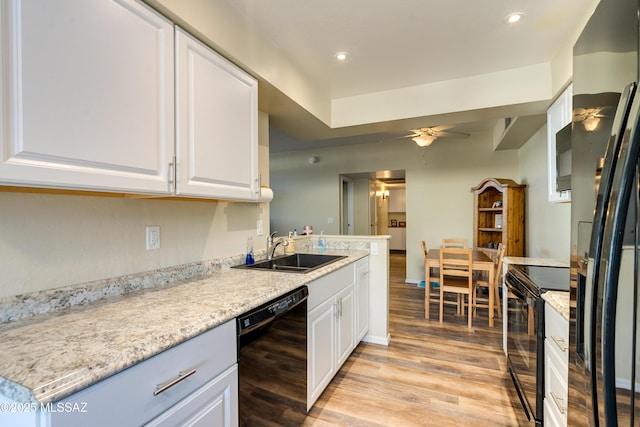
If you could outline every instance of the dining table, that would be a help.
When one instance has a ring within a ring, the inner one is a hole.
[[[431,268],[437,269],[440,265],[440,253],[439,249],[429,249],[425,261],[425,318],[429,319],[430,296],[431,282],[439,282],[439,276],[431,276]],[[472,249],[472,268],[474,272],[486,272],[488,275],[488,283],[493,284],[494,282],[495,267],[493,259],[483,251],[478,249]],[[493,285],[489,287],[489,307],[495,307],[495,302],[496,290]],[[494,327],[494,309],[489,309],[488,323],[490,327]]]

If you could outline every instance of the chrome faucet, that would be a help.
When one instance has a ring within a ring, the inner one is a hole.
[[[282,244],[282,246],[288,246],[288,242],[284,237],[280,238],[274,242],[274,237],[277,233],[277,231],[272,232],[267,239],[267,259],[270,260],[273,258],[276,249],[278,245]]]

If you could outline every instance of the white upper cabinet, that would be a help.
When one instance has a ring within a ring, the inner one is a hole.
[[[4,47],[0,60],[0,85],[2,96],[0,113],[0,185],[55,188],[239,200],[257,200],[260,194],[258,168],[257,81],[208,47],[181,30],[142,2],[134,0],[28,0],[8,0],[0,3],[0,44]]]
[[[0,59],[2,102],[0,113],[0,184],[28,186],[126,192],[169,193],[169,166],[174,150],[174,83],[173,24],[143,4],[130,0],[104,1],[40,0],[2,2],[0,10],[1,40],[4,55]]]
[[[571,200],[570,194],[570,190],[559,192],[556,189],[556,181],[558,173],[556,154],[556,133],[564,127],[572,122],[572,85],[569,85],[565,90],[554,102],[547,111],[547,149],[548,161],[547,165],[548,171],[548,200],[551,202],[567,202]]]
[[[208,47],[177,27],[176,32],[176,135],[177,181],[176,194],[186,196],[207,196],[224,199],[239,199],[244,200],[257,199],[259,195],[257,116],[257,81]]]

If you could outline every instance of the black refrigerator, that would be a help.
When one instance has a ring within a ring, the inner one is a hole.
[[[638,0],[601,0],[574,47],[573,116],[571,131],[571,250],[572,282],[570,322],[567,422],[568,426],[640,426],[640,270],[639,194],[640,190],[640,94],[636,93],[638,77]],[[597,129],[587,126],[587,119],[597,119]]]

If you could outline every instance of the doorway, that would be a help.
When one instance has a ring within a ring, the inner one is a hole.
[[[353,235],[354,233],[355,218],[354,205],[354,181],[350,178],[342,175],[341,180],[341,235]]]
[[[341,234],[372,235],[384,235],[389,234],[389,217],[388,208],[390,204],[389,195],[390,189],[404,188],[405,182],[405,170],[390,170],[359,173],[340,174],[341,225],[340,226]]]

